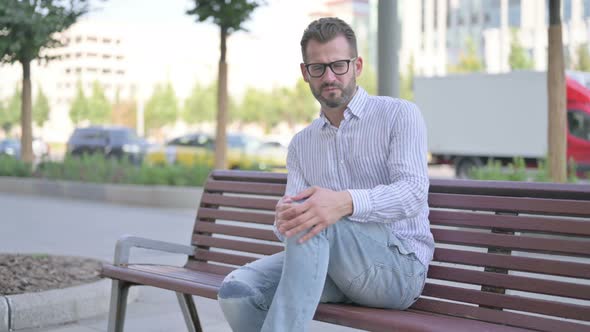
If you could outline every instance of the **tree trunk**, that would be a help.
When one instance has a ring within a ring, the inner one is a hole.
[[[23,70],[23,72],[21,114],[21,156],[22,160],[28,163],[32,163],[34,159],[32,147],[32,109],[31,86],[30,60],[21,62]]]
[[[220,57],[218,71],[218,93],[217,100],[218,104],[216,133],[215,154],[215,169],[227,169],[226,158],[226,126],[228,115],[227,108],[228,102],[227,79],[226,47],[227,31],[228,29],[221,27],[220,44]]]
[[[550,178],[554,182],[566,182],[566,151],[567,147],[566,134],[566,93],[565,74],[560,13],[560,0],[550,0],[549,5],[549,9],[550,25],[548,31],[548,71],[547,78],[548,100],[548,166]]]

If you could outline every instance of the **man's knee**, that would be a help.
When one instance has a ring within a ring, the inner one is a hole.
[[[223,299],[229,299],[249,297],[253,296],[256,294],[253,288],[247,284],[240,281],[234,280],[227,280],[222,283],[218,293],[218,298]]]

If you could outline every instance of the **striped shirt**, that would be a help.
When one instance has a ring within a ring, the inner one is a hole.
[[[370,96],[360,86],[349,103],[339,128],[332,125],[323,113],[307,127],[295,135],[289,146],[287,159],[288,177],[285,195],[294,196],[312,185],[337,191],[348,190],[353,200],[353,214],[347,217],[353,221],[361,223],[369,222],[386,223],[405,248],[399,248],[407,253],[413,252],[422,263],[427,267],[432,258],[434,250],[434,241],[430,231],[428,218],[429,210],[427,201],[429,184],[427,169],[427,141],[425,124],[417,106],[405,100],[379,96]],[[275,226],[275,232],[279,238],[284,239]]]

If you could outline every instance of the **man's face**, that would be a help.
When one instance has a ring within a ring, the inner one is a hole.
[[[329,67],[325,68],[323,75],[319,77],[311,77],[304,64],[301,64],[301,70],[305,81],[309,83],[312,93],[323,107],[332,108],[336,108],[344,106],[348,103],[354,94],[356,87],[356,76],[360,74],[362,69],[362,58],[358,57],[355,61],[350,61],[348,70],[345,74],[339,75],[335,74]],[[349,60],[353,58],[348,42],[344,36],[338,36],[326,43],[321,43],[315,40],[309,40],[306,50],[307,59],[306,64],[326,64],[341,60]]]

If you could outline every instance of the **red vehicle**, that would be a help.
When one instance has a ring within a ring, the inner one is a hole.
[[[590,171],[590,90],[571,78],[567,78],[567,123],[568,127],[567,140],[567,156],[568,160],[573,159],[578,166],[580,172],[586,172]]]

